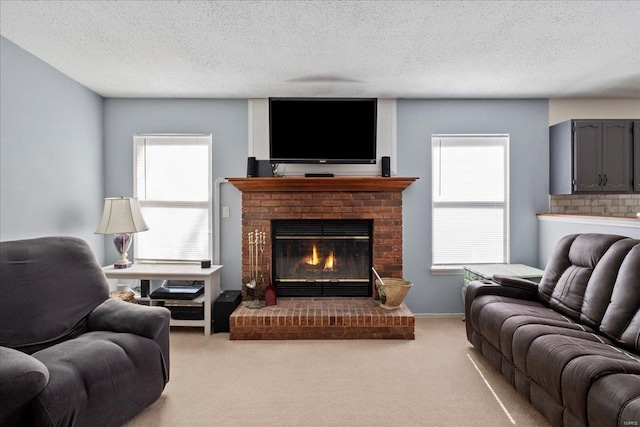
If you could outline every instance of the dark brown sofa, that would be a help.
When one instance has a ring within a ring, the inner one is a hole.
[[[557,245],[547,265],[540,284],[514,278],[494,277],[494,281],[472,282],[468,287],[465,304],[467,338],[476,349],[555,426],[640,426],[640,240],[606,234],[578,234],[564,237]]]

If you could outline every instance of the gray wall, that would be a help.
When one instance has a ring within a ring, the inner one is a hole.
[[[116,259],[111,240],[92,234],[100,218],[103,197],[130,196],[133,192],[133,133],[213,133],[213,179],[245,176],[248,147],[248,100],[164,99],[103,99],[5,39],[1,37],[1,109],[1,219],[0,239],[8,240],[50,235],[72,235],[88,240],[101,262],[110,263]],[[398,134],[398,175],[420,177],[404,193],[404,276],[415,283],[405,301],[415,313],[459,313],[463,311],[461,295],[462,277],[458,275],[432,276],[429,271],[431,259],[431,162],[430,135],[437,133],[508,133],[511,137],[511,259],[513,263],[537,264],[537,213],[548,211],[548,100],[398,100],[397,122]],[[223,289],[240,289],[241,265],[241,193],[229,184],[222,184],[218,209],[228,205],[232,217],[221,219],[221,245],[220,256]]]
[[[93,234],[98,224],[102,211],[103,187],[102,138],[102,98],[3,37],[0,37],[0,179],[1,183],[0,202],[0,237],[2,241],[57,235],[68,235],[86,239],[100,261],[103,257],[103,236]]]
[[[106,99],[104,104],[105,166],[105,197],[133,196],[133,135],[139,133],[195,133],[212,134],[213,146],[213,182],[226,177],[245,176],[248,151],[248,100],[174,99]],[[241,289],[241,193],[230,184],[221,184],[220,204],[214,203],[214,209],[219,209],[223,206],[230,207],[230,218],[221,218],[220,247],[219,261],[224,267],[221,273],[222,289]],[[106,264],[115,261],[116,255],[111,243],[106,242]]]
[[[461,295],[462,275],[432,276],[429,271],[431,256],[431,167],[430,135],[434,133],[510,133],[511,179],[511,259],[513,263],[537,264],[537,213],[548,210],[548,104],[546,100],[398,100],[398,175],[421,178],[404,191],[404,276],[415,283],[405,301],[415,313],[459,313],[463,311]],[[107,99],[105,103],[105,197],[132,195],[132,135],[136,133],[164,133],[183,132],[212,133],[214,144],[213,179],[244,176],[246,172],[248,117],[247,100],[151,100]],[[220,205],[215,207],[230,206],[231,218],[221,220],[221,258],[223,266],[222,283],[223,289],[239,289],[241,245],[240,192],[226,183],[222,188]]]
[[[548,100],[399,100],[397,117],[398,123],[398,175],[403,176],[413,176],[421,178],[404,191],[403,226],[404,277],[415,283],[405,300],[410,309],[417,313],[463,313],[461,293],[463,279],[461,275],[430,275],[431,256],[431,150],[430,139],[432,134],[450,134],[506,133],[510,135],[510,200],[511,204],[510,229],[511,262],[537,266],[537,222],[536,213],[548,211]]]

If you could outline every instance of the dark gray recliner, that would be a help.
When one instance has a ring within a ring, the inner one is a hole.
[[[69,237],[48,237],[0,243],[0,425],[74,426],[115,426],[122,425],[159,398],[169,378],[169,311],[160,307],[145,307],[109,298],[109,290],[105,276],[86,241]]]

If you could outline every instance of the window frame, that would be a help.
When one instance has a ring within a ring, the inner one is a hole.
[[[134,197],[138,198],[139,204],[144,215],[144,207],[193,208],[207,208],[208,231],[207,246],[207,259],[212,259],[213,251],[213,188],[212,169],[213,155],[212,134],[163,134],[156,133],[152,134],[133,134],[133,191]],[[149,200],[139,197],[138,192],[137,149],[139,145],[146,144],[147,139],[169,140],[194,139],[188,143],[198,143],[198,140],[208,139],[202,143],[207,145],[208,149],[208,178],[207,187],[208,201],[167,201]],[[137,232],[134,236],[134,262],[139,263],[173,263],[177,264],[188,263],[200,263],[203,259],[171,259],[149,258],[140,258]]]
[[[511,208],[510,193],[510,134],[432,134],[430,143],[431,147],[431,172],[432,184],[431,188],[432,192],[431,203],[431,227],[432,232],[431,247],[432,252],[431,257],[431,273],[435,275],[462,274],[464,265],[475,264],[482,264],[473,261],[458,263],[443,263],[437,264],[434,262],[436,251],[436,243],[433,237],[435,228],[435,210],[438,208],[478,208],[489,207],[491,208],[502,207],[504,213],[503,218],[503,229],[504,237],[502,250],[503,254],[503,262],[497,262],[483,263],[486,264],[506,264],[510,263],[510,212]],[[505,157],[503,178],[504,180],[504,201],[500,202],[490,201],[477,202],[469,201],[436,201],[433,186],[435,182],[435,168],[433,168],[435,146],[436,140],[448,139],[446,138],[485,139],[492,138],[497,140],[504,139]]]

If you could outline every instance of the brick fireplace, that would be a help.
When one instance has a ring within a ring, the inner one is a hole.
[[[403,273],[402,236],[402,191],[417,178],[380,177],[372,178],[233,178],[227,179],[242,191],[242,224],[243,252],[242,283],[246,284],[250,278],[248,233],[258,231],[266,233],[266,242],[272,242],[272,224],[300,220],[317,220],[330,223],[363,221],[370,224],[372,247],[369,254],[371,261],[381,276],[401,278]],[[241,304],[230,317],[230,340],[329,339],[414,339],[415,318],[405,304],[392,311],[383,310],[372,297],[278,297],[277,305],[255,310]],[[272,246],[265,245],[263,268],[271,269]],[[264,287],[257,290],[259,298],[263,299]],[[271,280],[271,270],[265,272],[266,280]],[[247,294],[243,284],[243,295]]]
[[[245,285],[250,279],[249,247],[246,235],[256,230],[266,233],[266,242],[272,242],[271,225],[273,220],[317,219],[342,220],[372,220],[373,238],[372,260],[374,266],[381,276],[401,278],[403,261],[402,248],[402,191],[417,178],[378,177],[346,178],[228,178],[242,193],[242,273],[243,295],[247,295]],[[264,257],[265,281],[271,281],[271,263],[272,249],[270,244],[265,246]],[[257,289],[258,298],[263,298],[264,287]]]

